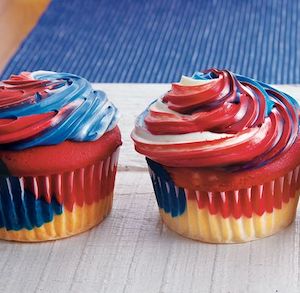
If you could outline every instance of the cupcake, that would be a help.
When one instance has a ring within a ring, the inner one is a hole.
[[[271,235],[288,226],[295,218],[300,186],[299,166],[300,162],[299,115],[299,104],[290,96],[266,84],[247,77],[235,74],[227,70],[212,69],[202,72],[197,72],[191,77],[183,76],[180,82],[172,84],[171,90],[155,101],[138,117],[132,136],[137,152],[145,155],[162,219],[169,228],[182,235],[200,241],[215,243],[236,243],[249,241]]]
[[[117,125],[118,112],[114,105],[108,101],[106,94],[101,91],[94,91],[88,81],[74,74],[42,71],[24,72],[19,75],[13,75],[7,80],[0,81],[0,223],[0,239],[30,242],[52,240],[70,236],[87,230],[100,223],[110,212],[112,205],[113,194],[119,147],[121,143],[120,131]]]

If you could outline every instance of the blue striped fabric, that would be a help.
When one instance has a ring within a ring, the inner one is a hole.
[[[211,67],[228,68],[235,72],[253,77],[269,83],[300,83],[300,1],[285,0],[269,1],[254,0],[250,1],[236,0],[209,0],[154,0],[150,1],[142,0],[53,0],[48,9],[35,28],[9,63],[2,74],[2,79],[20,71],[43,69],[73,72],[95,82],[167,82],[178,80],[181,74],[189,75],[195,71]]]

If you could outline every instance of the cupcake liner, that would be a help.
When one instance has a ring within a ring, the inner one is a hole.
[[[165,223],[173,230],[187,237],[208,242],[227,243],[242,242],[268,236],[280,230],[290,224],[295,217],[299,194],[300,182],[299,166],[282,176],[261,184],[237,190],[216,192],[190,189],[177,186],[171,177],[162,165],[147,159],[148,166],[160,212]]]
[[[113,191],[119,151],[119,148],[105,160],[96,162],[92,165],[69,172],[47,175],[43,176],[9,177],[0,176],[0,238],[9,240],[30,241],[39,241],[55,239],[65,237],[82,232],[92,227],[102,221],[105,216],[110,212],[112,205]]]
[[[113,196],[111,195],[102,200],[97,203],[90,205],[85,205],[82,207],[75,206],[73,212],[65,211],[63,214],[55,216],[51,222],[45,223],[41,227],[36,227],[30,230],[24,229],[17,231],[12,230],[0,229],[0,237],[1,239],[25,242],[38,242],[59,239],[75,235],[90,229],[101,222],[110,212],[112,205]]]

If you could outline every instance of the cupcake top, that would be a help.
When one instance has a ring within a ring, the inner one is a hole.
[[[111,130],[115,127],[119,117],[119,113],[115,107],[107,98],[106,94],[101,91],[94,91],[88,81],[81,77],[67,73],[59,73],[47,71],[37,71],[33,72],[24,72],[19,75],[13,75],[7,80],[0,81],[0,149],[21,150],[37,146],[54,145],[59,144],[67,140],[76,141],[93,141],[98,139],[105,133]]]
[[[172,84],[171,90],[155,101],[137,118],[135,128],[132,134],[136,150],[142,154],[164,165],[174,167],[204,167],[221,168],[225,166],[227,170],[237,170],[253,168],[261,166],[272,160],[290,148],[297,139],[299,130],[299,105],[292,97],[263,83],[247,77],[235,74],[227,70],[212,69],[202,72],[197,72],[191,77],[183,76],[180,82]]]

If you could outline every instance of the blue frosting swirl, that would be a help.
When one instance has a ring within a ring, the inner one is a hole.
[[[49,122],[49,127],[40,132],[24,138],[16,139],[12,142],[4,143],[2,141],[1,147],[5,149],[21,150],[37,146],[54,145],[59,144],[67,140],[76,141],[94,141],[100,138],[104,133],[113,129],[116,125],[119,118],[119,113],[115,106],[109,101],[106,94],[102,91],[95,91],[87,80],[74,74],[66,73],[59,73],[47,71],[36,71],[31,73],[28,83],[36,80],[45,81],[42,93],[40,88],[33,94],[34,100],[30,99],[23,102],[19,102],[7,107],[0,107],[0,122],[3,123],[4,119],[12,120],[22,125],[22,118],[49,113],[57,113]],[[20,89],[20,84],[16,85],[9,80],[4,82],[4,88],[8,94],[13,87]],[[26,90],[27,83],[23,81],[22,84]],[[15,136],[18,137],[18,132]]]

